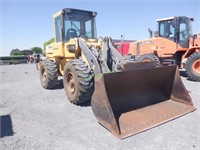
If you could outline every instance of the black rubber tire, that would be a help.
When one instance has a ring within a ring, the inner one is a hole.
[[[158,68],[160,65],[161,67],[161,63],[158,57],[153,54],[147,53],[148,54],[144,54],[139,57],[138,62],[143,62],[147,61],[151,62],[152,61],[156,61],[157,63]]]
[[[186,73],[189,79],[193,81],[198,81],[199,83],[200,79],[200,73],[194,72],[196,71],[192,69],[194,68],[192,67],[194,62],[197,62],[195,61],[200,60],[200,52],[196,52],[192,54],[191,54],[186,63],[185,67]]]
[[[133,55],[129,53],[130,54],[128,54],[124,56],[123,56],[125,61],[128,61],[135,62],[135,56],[133,56]]]
[[[46,89],[51,89],[55,88],[56,84],[57,86],[58,75],[58,71],[57,67],[55,63],[49,59],[45,59],[44,61],[41,61],[40,70],[39,68],[40,75],[40,79],[42,86]]]
[[[75,59],[66,63],[64,70],[63,83],[66,94],[68,98],[71,103],[79,105],[84,103],[91,99],[94,89],[94,77],[91,71],[85,63],[85,62],[80,59]]]

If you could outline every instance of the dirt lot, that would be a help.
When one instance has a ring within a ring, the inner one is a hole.
[[[182,79],[193,100],[193,102],[197,110],[184,116],[137,135],[121,140],[115,137],[98,123],[89,104],[83,107],[73,105],[67,100],[62,83],[62,78],[59,82],[56,90],[46,90],[41,87],[39,79],[39,73],[35,70],[35,65],[28,64],[26,65],[20,65],[0,66],[0,105],[1,127],[0,148],[1,150],[20,149],[50,149],[83,150],[95,150],[99,149],[106,150],[145,149],[157,149],[159,150],[164,149],[168,150],[169,149],[175,150],[182,149],[200,149],[200,83],[188,81],[183,72],[182,73]]]

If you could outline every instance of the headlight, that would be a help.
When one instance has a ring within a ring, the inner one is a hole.
[[[77,47],[73,44],[67,46],[69,52],[71,53],[75,53],[76,48]]]

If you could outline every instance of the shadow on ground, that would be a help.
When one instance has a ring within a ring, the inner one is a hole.
[[[183,78],[187,78],[187,75],[185,71],[181,70],[179,70],[180,74],[180,76],[185,77]]]
[[[63,79],[62,79],[58,80],[56,87],[54,88],[56,89],[63,89],[64,87],[63,83]]]
[[[188,77],[185,71],[181,70],[179,70],[180,74],[180,76],[186,78],[186,80],[190,81],[191,82],[197,82],[199,81],[194,81],[188,78]]]
[[[3,137],[7,136],[11,136],[15,133],[13,133],[12,125],[12,121],[10,115],[3,115],[5,116],[0,116],[0,128],[1,126],[0,131],[0,138]]]
[[[87,102],[80,105],[78,106],[85,107],[90,107],[91,105],[91,99],[87,101]]]

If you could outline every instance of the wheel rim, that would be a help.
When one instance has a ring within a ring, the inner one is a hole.
[[[73,76],[71,72],[68,72],[67,75],[67,86],[68,90],[72,95],[75,91],[75,81]]]
[[[42,79],[44,83],[47,79],[47,75],[45,70],[43,70]]]
[[[148,59],[144,59],[143,62],[149,62],[152,61]]]
[[[193,64],[192,67],[193,71],[198,74],[200,74],[200,60],[196,60]]]

